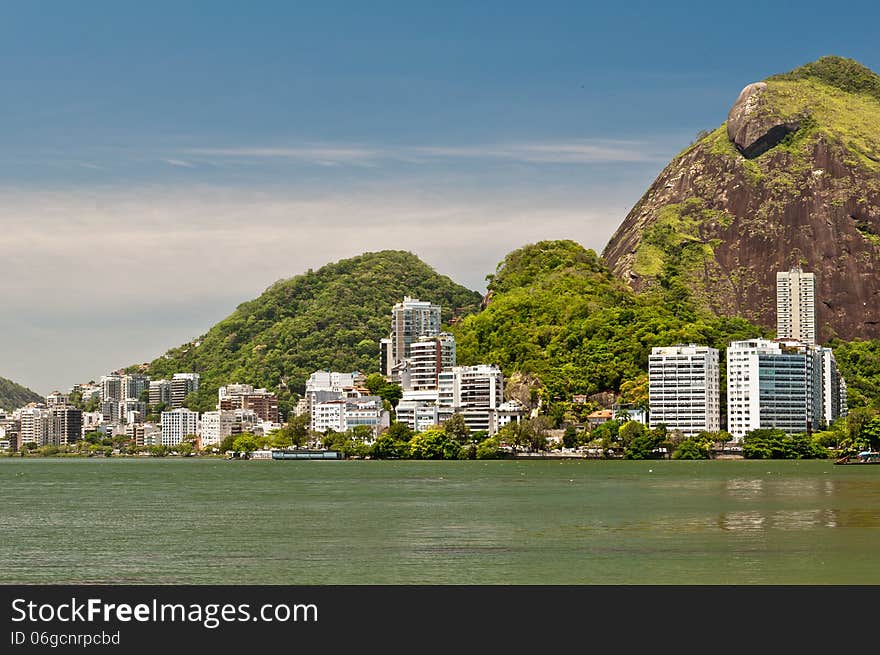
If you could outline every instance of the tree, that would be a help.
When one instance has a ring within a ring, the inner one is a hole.
[[[698,460],[696,459],[708,459],[710,454],[711,441],[699,436],[683,439],[672,454],[672,459]]]
[[[476,450],[476,459],[497,459],[501,453],[500,442],[497,437],[491,437],[478,442]]]
[[[456,412],[452,417],[442,424],[445,434],[459,444],[463,445],[471,441],[471,432],[462,415]]]
[[[410,456],[414,459],[457,459],[461,448],[460,444],[448,436],[443,429],[433,428],[423,432],[415,434],[409,443],[410,449]]]
[[[385,377],[378,373],[374,373],[367,376],[364,385],[370,392],[373,395],[379,396],[384,401],[388,402],[392,409],[396,406],[398,402],[402,397],[402,388],[400,385],[386,381]]]
[[[396,421],[391,423],[389,427],[382,433],[398,441],[409,442],[413,435],[413,432],[406,423]]]
[[[743,441],[743,456],[747,459],[783,459],[786,451],[785,445],[786,433],[780,429],[775,428],[771,429],[758,429],[747,432],[744,436]]]
[[[748,459],[801,459],[824,458],[828,456],[828,451],[806,434],[787,435],[782,429],[774,428],[772,429],[758,429],[745,433],[743,441],[743,456]]]
[[[238,435],[228,435],[222,440],[218,446],[219,452],[224,453],[229,452],[227,451],[235,450],[234,445],[235,440]]]
[[[309,427],[310,423],[308,414],[302,414],[304,415],[292,417],[285,426],[271,433],[271,442],[272,446],[277,448],[300,447],[308,443],[309,435]]]
[[[193,444],[188,441],[181,441],[174,449],[179,455],[184,456],[189,456],[193,455],[195,449]]]
[[[232,450],[249,453],[259,448],[256,436],[251,433],[243,433],[234,439]]]
[[[878,450],[880,447],[880,416],[876,416],[862,424],[859,434],[859,438],[862,444],[872,450]]]
[[[384,376],[379,373],[372,373],[366,377],[364,385],[370,392],[373,395],[380,395],[381,390],[384,389],[387,382]]]
[[[376,439],[370,452],[371,457],[379,459],[400,459],[408,457],[410,448],[409,443],[413,436],[412,430],[404,423],[395,421]]]
[[[636,421],[625,420],[620,427],[618,435],[622,443],[625,448],[629,447],[638,438],[645,435],[648,430],[644,425]]]
[[[565,430],[562,439],[562,445],[566,448],[572,449],[578,446],[578,436],[577,431],[575,427],[571,425],[568,425]]]

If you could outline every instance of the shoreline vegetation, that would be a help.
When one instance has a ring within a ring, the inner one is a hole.
[[[198,457],[247,459],[256,451],[308,449],[338,452],[342,459],[383,460],[589,459],[594,460],[823,459],[837,459],[867,449],[876,450],[880,442],[880,419],[865,412],[856,411],[826,430],[807,434],[789,435],[778,429],[754,429],[737,442],[725,431],[703,433],[687,437],[660,426],[652,428],[633,420],[612,419],[589,429],[579,430],[573,426],[555,430],[549,417],[541,416],[506,425],[494,436],[470,432],[462,416],[456,415],[441,425],[416,433],[405,424],[395,421],[374,440],[370,427],[359,426],[345,432],[312,433],[308,429],[308,415],[297,417],[284,427],[266,436],[247,433],[229,436],[218,444],[202,447],[194,434],[175,446],[139,446],[125,436],[109,437],[98,432],[91,432],[75,444],[37,447],[26,444],[20,451],[3,453],[6,458],[65,458]]]

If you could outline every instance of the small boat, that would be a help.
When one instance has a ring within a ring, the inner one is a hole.
[[[835,461],[835,464],[845,465],[844,464],[852,465],[865,464],[880,464],[880,452],[874,451],[863,451],[855,455],[846,455]]]

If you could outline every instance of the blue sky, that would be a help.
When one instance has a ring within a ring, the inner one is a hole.
[[[664,165],[701,130],[718,126],[743,85],[829,54],[851,57],[880,71],[876,29],[880,12],[870,3],[790,3],[388,2],[28,2],[0,4],[0,215],[3,258],[0,373],[44,393],[156,356],[202,332],[275,281],[344,257],[385,248],[412,250],[439,271],[482,291],[485,277],[512,248],[544,238],[571,238],[598,251]]]

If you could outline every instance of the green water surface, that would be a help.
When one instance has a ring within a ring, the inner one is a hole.
[[[10,459],[0,459],[0,583],[276,584],[880,584],[880,466],[834,466],[831,461],[228,461],[213,459]]]

